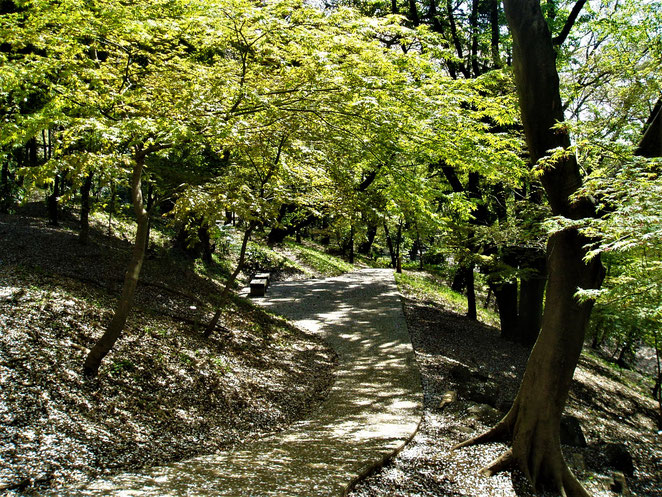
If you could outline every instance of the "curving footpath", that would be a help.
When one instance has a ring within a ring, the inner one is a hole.
[[[397,453],[415,433],[422,417],[422,392],[420,380],[392,270],[368,269],[333,278],[271,284],[267,297],[256,300],[272,311],[283,315],[299,326],[322,335],[339,355],[337,378],[327,399],[310,418],[294,424],[288,429],[227,452],[200,457],[135,473],[125,473],[64,495],[165,496],[299,496],[304,497],[345,496],[356,481]]]

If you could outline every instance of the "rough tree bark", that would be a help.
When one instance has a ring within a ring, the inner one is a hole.
[[[131,309],[145,253],[148,218],[148,214],[144,206],[141,188],[141,177],[145,162],[147,151],[141,149],[135,153],[131,182],[131,191],[132,201],[137,223],[137,231],[131,258],[125,276],[121,295],[113,317],[105,332],[89,352],[86,358],[83,369],[85,375],[93,377],[97,375],[102,360],[110,351],[123,331],[128,315]]]
[[[465,446],[496,440],[511,441],[511,448],[482,472],[488,475],[515,467],[519,468],[537,488],[550,488],[570,497],[589,495],[570,471],[563,458],[560,445],[560,419],[566,402],[571,381],[582,348],[586,324],[590,315],[592,302],[579,303],[574,296],[578,288],[599,288],[605,273],[598,258],[585,262],[587,240],[574,227],[552,234],[547,245],[548,277],[546,300],[541,332],[530,356],[518,394],[508,414],[490,431],[458,446]],[[539,0],[504,0],[504,6],[514,45],[514,69],[527,145],[534,164],[555,147],[569,148],[570,142],[568,134],[551,128],[563,119],[555,52],[551,34],[541,11]],[[581,186],[582,180],[575,156],[568,154],[544,171],[541,179],[553,213],[572,219],[579,219],[595,215],[595,207],[587,198],[571,202],[569,197]]]

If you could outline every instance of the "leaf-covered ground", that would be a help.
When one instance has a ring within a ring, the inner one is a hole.
[[[109,236],[97,225],[88,246],[78,244],[74,223],[64,222],[60,228],[50,227],[42,217],[0,216],[0,493],[23,495],[73,484],[106,473],[170,461],[236,444],[265,431],[277,430],[301,417],[323,399],[331,384],[335,355],[323,342],[240,300],[233,301],[224,314],[218,331],[208,340],[201,338],[198,323],[208,320],[221,283],[194,270],[194,263],[184,258],[173,260],[166,250],[156,250],[146,261],[133,310],[124,334],[102,365],[98,379],[85,379],[81,373],[83,358],[110,320],[130,249],[129,236]]]
[[[452,451],[454,445],[484,432],[502,417],[514,399],[528,356],[527,349],[500,339],[498,329],[468,319],[458,314],[455,301],[444,302],[439,293],[420,284],[421,275],[410,275],[398,279],[400,289],[405,295],[405,312],[422,377],[424,392],[424,419],[416,436],[394,460],[359,484],[350,497],[435,497],[440,496],[507,497],[536,495],[520,474],[507,472],[489,478],[478,475],[479,470],[504,452],[506,445],[493,443]],[[662,497],[662,438],[660,413],[650,395],[649,384],[637,373],[616,371],[595,357],[583,355],[577,370],[566,412],[579,421],[587,442],[587,447],[564,445],[564,454],[570,466],[594,497],[607,497],[619,495],[611,490],[616,472],[625,472],[628,487],[638,496]],[[634,472],[627,474],[618,455],[619,447],[625,447],[632,458]]]

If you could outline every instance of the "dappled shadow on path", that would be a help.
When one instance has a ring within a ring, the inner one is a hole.
[[[330,279],[277,283],[270,288],[269,297],[258,300],[269,310],[283,315],[298,325],[322,336],[336,351],[339,357],[336,381],[326,401],[306,420],[297,423],[287,430],[227,451],[137,473],[120,475],[105,481],[100,481],[74,494],[83,495],[251,495],[326,496],[343,494],[355,480],[389,458],[414,435],[422,415],[422,391],[401,303],[391,272],[386,270],[365,270]]]

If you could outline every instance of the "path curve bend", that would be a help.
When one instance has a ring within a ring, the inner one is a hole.
[[[284,315],[298,326],[323,336],[339,355],[336,380],[327,398],[318,410],[285,430],[226,452],[199,457],[134,473],[124,473],[104,481],[98,481],[74,495],[172,496],[277,496],[326,497],[346,495],[355,482],[394,455],[414,436],[422,416],[422,387],[392,270],[366,269],[334,278],[276,283],[270,286],[267,297],[258,301],[273,312]]]

